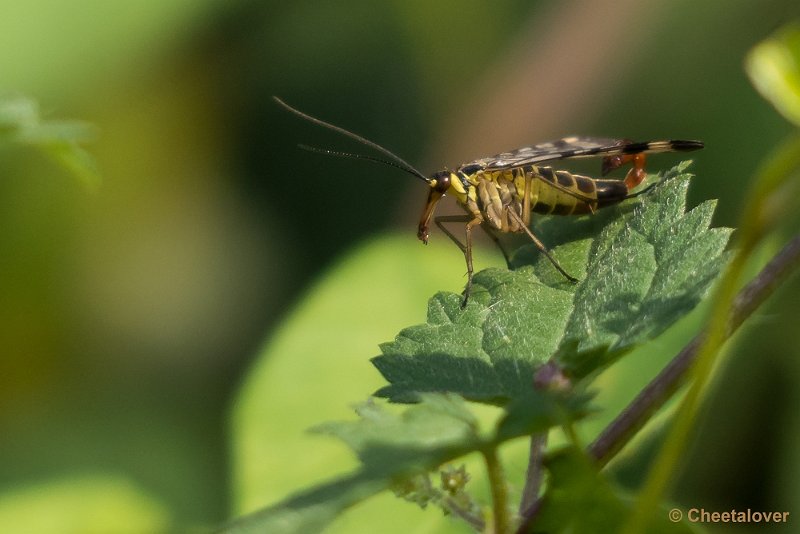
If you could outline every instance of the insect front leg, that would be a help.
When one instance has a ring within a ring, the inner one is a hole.
[[[435,224],[455,243],[464,254],[467,266],[467,274],[468,280],[464,292],[464,299],[461,306],[462,308],[466,307],[471,290],[473,273],[472,246],[472,240],[471,231],[473,226],[480,225],[483,221],[480,217],[467,215],[461,216],[439,216],[434,219]],[[462,244],[457,237],[448,230],[444,225],[447,222],[466,222],[465,231],[465,244]]]

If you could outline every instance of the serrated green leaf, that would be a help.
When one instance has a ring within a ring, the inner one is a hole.
[[[460,296],[450,293],[439,293],[429,303],[428,323],[403,330],[395,341],[381,346],[383,355],[373,359],[373,363],[391,384],[375,394],[401,402],[413,401],[418,391],[453,391],[470,399],[488,402],[503,402],[530,389],[533,372],[558,346],[565,320],[562,311],[570,305],[571,296],[568,292],[536,284],[531,268],[515,271],[491,269],[479,272],[474,278],[475,296],[462,311]],[[520,354],[545,355],[541,358],[527,360],[516,356]],[[536,333],[531,334],[531,325],[538,325]],[[485,305],[489,294],[493,304]]]
[[[316,427],[314,431],[333,435],[346,442],[358,455],[364,471],[375,477],[393,478],[431,469],[446,461],[477,449],[484,443],[478,433],[477,422],[460,398],[454,396],[424,395],[420,402],[398,415],[389,411],[373,402],[368,402],[356,408],[361,420],[350,422],[331,422]]]
[[[573,449],[565,449],[549,457],[545,463],[550,475],[548,488],[542,499],[541,507],[527,532],[532,534],[545,533],[620,532],[630,518],[632,506],[630,498],[622,494],[603,478],[592,463],[584,454]],[[648,532],[656,534],[673,534],[699,532],[695,527],[684,520],[671,521],[668,509],[659,512],[650,525]]]
[[[655,337],[696,306],[726,262],[728,257],[724,252],[731,230],[723,228],[708,229],[714,205],[712,201],[686,212],[685,202],[690,176],[683,174],[672,178],[643,198],[633,211],[619,218],[625,224],[608,225],[618,231],[614,236],[604,228],[596,245],[598,253],[590,256],[587,279],[578,286],[573,303],[574,308],[558,354],[559,361],[575,376],[585,376],[641,343]]]
[[[475,274],[473,295],[465,309],[459,309],[460,296],[440,292],[429,302],[428,323],[404,329],[394,341],[381,345],[382,355],[372,360],[389,384],[375,394],[399,402],[413,401],[418,391],[452,391],[472,400],[502,404],[528,392],[535,369],[554,355],[570,377],[579,378],[589,375],[638,345],[660,334],[699,302],[726,261],[725,249],[731,230],[708,228],[715,203],[707,202],[686,213],[686,197],[690,176],[684,172],[688,162],[673,168],[649,194],[592,215],[578,218],[544,218],[535,230],[553,249],[555,256],[567,271],[582,276],[577,285],[566,282],[532,246],[524,248],[513,257],[518,270],[488,269]]]

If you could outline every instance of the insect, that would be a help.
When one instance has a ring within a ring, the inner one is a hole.
[[[361,159],[396,167],[424,181],[430,188],[418,227],[417,237],[427,245],[431,219],[462,250],[467,266],[467,279],[462,306],[466,306],[471,291],[473,272],[472,247],[472,229],[481,226],[497,244],[501,245],[496,233],[524,233],[563,276],[572,283],[579,281],[566,272],[530,228],[531,213],[562,215],[588,214],[645,193],[652,185],[638,192],[631,192],[646,178],[645,161],[648,153],[693,151],[704,147],[703,142],[692,140],[666,140],[641,142],[619,139],[573,136],[479,159],[461,165],[454,170],[443,170],[427,176],[385,148],[354,133],[306,114],[273,97],[278,104],[299,117],[347,136],[389,157],[390,161],[367,155],[326,150],[300,145],[304,149],[331,155]],[[552,161],[588,157],[602,157],[601,172],[603,176],[624,165],[631,164],[624,180],[593,178],[560,170],[541,164]],[[465,211],[466,215],[433,217],[436,206],[445,195],[452,195]],[[465,222],[465,239],[464,244],[442,223]],[[500,246],[508,263],[509,257],[504,248]]]

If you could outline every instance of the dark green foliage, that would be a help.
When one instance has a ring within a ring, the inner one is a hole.
[[[565,449],[554,454],[546,462],[550,478],[547,492],[543,498],[541,509],[537,515],[535,526],[528,531],[532,534],[562,532],[593,532],[602,533],[621,532],[630,519],[634,501],[627,496],[623,495],[608,482],[604,478],[588,458],[574,449]],[[670,521],[669,509],[660,509],[648,528],[648,532],[655,534],[673,534],[697,532],[687,521]]]

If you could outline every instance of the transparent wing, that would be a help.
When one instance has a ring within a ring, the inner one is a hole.
[[[572,136],[519,149],[476,160],[472,162],[461,166],[459,170],[468,174],[482,170],[498,170],[556,160],[585,157],[605,157],[624,154],[629,154],[695,150],[703,147],[703,143],[698,141],[670,140],[642,142],[634,142],[622,139]]]

